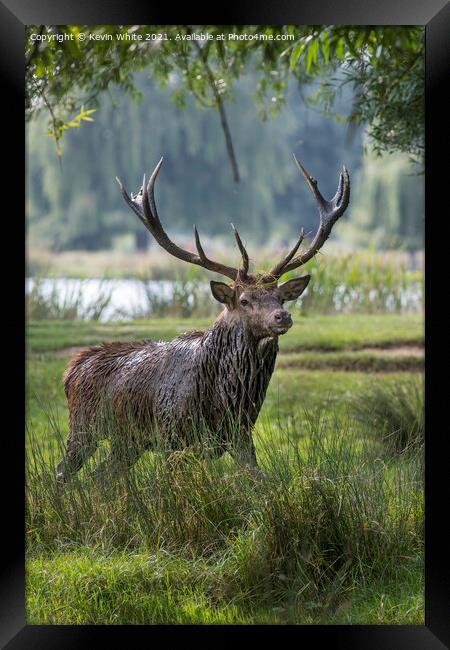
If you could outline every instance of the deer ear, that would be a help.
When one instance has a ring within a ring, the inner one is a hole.
[[[302,277],[293,279],[288,281],[282,285],[278,287],[278,288],[281,293],[283,300],[288,301],[297,299],[305,290],[311,278],[310,274]]]
[[[234,297],[234,290],[226,284],[221,282],[210,281],[211,290],[214,297],[219,302],[224,304],[231,305],[233,301]]]

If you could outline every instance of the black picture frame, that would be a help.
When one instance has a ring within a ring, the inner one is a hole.
[[[264,635],[275,633],[278,639],[288,633],[298,642],[336,648],[436,650],[450,646],[448,539],[445,530],[448,491],[446,441],[446,382],[435,378],[440,362],[445,370],[445,341],[448,328],[443,312],[443,303],[432,296],[442,294],[438,284],[439,273],[438,264],[446,261],[445,238],[443,234],[446,218],[439,201],[445,191],[447,144],[448,103],[444,99],[445,80],[449,69],[450,33],[450,5],[444,0],[349,0],[333,3],[328,0],[301,2],[290,0],[263,6],[241,0],[238,10],[228,5],[219,17],[213,7],[208,14],[187,5],[172,16],[161,3],[141,4],[135,1],[106,0],[72,3],[65,0],[4,0],[0,4],[0,60],[5,117],[2,125],[12,136],[12,144],[3,151],[8,163],[2,173],[3,185],[12,201],[8,215],[7,248],[12,254],[7,288],[10,292],[9,315],[5,317],[7,344],[4,348],[7,380],[4,393],[8,411],[13,414],[11,424],[3,428],[3,465],[2,478],[7,479],[3,488],[3,558],[1,577],[0,644],[8,649],[31,648],[41,649],[92,647],[109,639],[133,646],[143,642],[170,642],[178,637],[182,643],[194,638],[227,641],[237,634],[250,643],[259,626],[32,626],[25,624],[24,513],[24,426],[19,414],[24,412],[23,386],[25,349],[22,271],[24,266],[25,225],[18,208],[25,193],[23,167],[25,147],[23,118],[24,78],[24,27],[28,24],[184,24],[329,24],[426,25],[426,249],[425,283],[426,303],[426,351],[425,362],[426,384],[426,625],[308,626],[264,626]],[[12,152],[17,154],[13,163]]]

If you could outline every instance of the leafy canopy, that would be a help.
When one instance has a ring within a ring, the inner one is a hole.
[[[77,126],[96,108],[101,93],[118,87],[135,101],[143,97],[133,81],[135,73],[144,69],[162,85],[171,87],[173,100],[182,108],[188,96],[194,96],[199,106],[219,111],[230,160],[238,174],[224,107],[234,94],[234,82],[250,69],[258,71],[258,80],[252,96],[261,120],[276,115],[284,101],[288,82],[291,77],[302,85],[317,80],[317,90],[306,99],[326,113],[331,112],[342,87],[350,83],[353,94],[351,110],[341,117],[351,127],[365,123],[376,152],[407,152],[414,161],[423,161],[424,139],[424,29],[420,26],[377,27],[308,25],[304,26],[146,26],[102,25],[60,26],[27,26],[26,57],[26,114],[28,119],[45,109],[49,115],[49,133],[55,140],[60,154],[60,140],[66,128]],[[201,41],[196,39],[195,34],[208,34],[211,38]]]

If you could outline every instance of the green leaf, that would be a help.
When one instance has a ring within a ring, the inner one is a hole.
[[[317,64],[319,44],[317,40],[312,40],[308,48],[306,56],[306,71],[309,73],[313,65]]]
[[[290,69],[293,69],[297,63],[304,50],[307,45],[308,39],[301,39],[294,47],[291,53],[290,60]]]
[[[335,46],[335,54],[338,59],[339,60],[343,60],[345,55],[344,54],[344,41],[343,37],[341,37],[337,39]]]
[[[35,75],[38,77],[42,77],[45,75],[46,71],[46,67],[42,60],[39,60],[36,66],[35,73]]]
[[[321,36],[322,46],[322,52],[325,62],[328,63],[329,59],[329,36],[327,30],[323,31]]]

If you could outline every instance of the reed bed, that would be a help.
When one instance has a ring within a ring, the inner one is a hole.
[[[305,314],[360,313],[409,313],[421,311],[423,303],[423,278],[421,269],[411,270],[411,259],[402,254],[393,255],[364,251],[366,252],[332,254],[311,260],[301,272],[311,274],[312,280],[294,308]],[[211,297],[208,280],[203,270],[174,261],[169,267],[166,260],[160,268],[160,258],[156,255],[156,260],[150,258],[150,267],[146,270],[134,271],[134,277],[141,287],[142,300],[124,313],[108,309],[108,321],[120,318],[137,319],[179,317],[214,317],[221,307]],[[84,281],[80,279],[75,288],[60,295],[57,290],[57,277],[49,291],[43,292],[42,275],[35,276],[33,289],[28,292],[27,301],[29,318],[34,320],[51,319],[80,320],[95,320],[102,319],[111,300],[111,286],[107,287],[108,277],[105,273],[102,287],[94,300],[83,301]],[[165,292],[156,284],[158,280],[171,281],[170,290]],[[51,269],[46,269],[47,285],[51,280]],[[284,281],[296,275],[298,272],[285,275]]]

